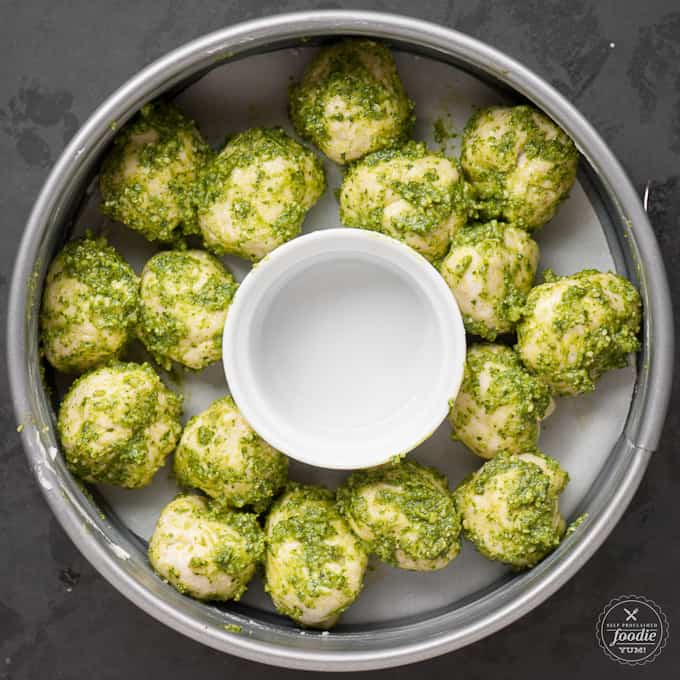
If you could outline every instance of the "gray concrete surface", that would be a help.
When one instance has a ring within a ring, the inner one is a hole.
[[[639,189],[652,180],[651,217],[664,253],[675,300],[680,302],[680,6],[676,0],[609,0],[459,1],[332,2],[196,0],[192,2],[4,0],[0,3],[0,281],[3,323],[6,310],[7,288],[16,249],[29,210],[48,171],[69,138],[101,100],[144,65],[182,43],[212,29],[246,19],[302,8],[372,8],[409,14],[454,27],[486,41],[527,64],[563,92],[592,121],[622,161]],[[79,554],[50,514],[28,469],[15,430],[3,361],[0,365],[2,384],[0,462],[0,678],[17,680],[183,678],[291,678],[297,675],[219,654],[182,637],[143,614],[108,585]],[[643,668],[625,669],[604,657],[592,632],[599,611],[610,598],[633,591],[658,601],[670,618],[672,627],[680,624],[680,525],[675,504],[680,488],[680,459],[678,452],[680,393],[676,388],[662,444],[630,509],[604,546],[574,579],[543,605],[511,627],[461,651],[422,664],[375,674],[398,678],[517,678],[632,677],[665,679],[678,676],[680,635],[671,630],[671,644],[655,662]]]

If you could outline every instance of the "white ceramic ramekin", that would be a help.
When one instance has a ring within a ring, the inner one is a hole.
[[[350,469],[377,465],[415,448],[441,424],[461,383],[465,357],[465,335],[461,315],[451,291],[431,263],[397,240],[373,232],[351,229],[327,229],[300,237],[275,250],[249,273],[241,285],[230,308],[224,332],[224,366],[231,393],[246,419],[265,440],[287,455],[305,463],[327,468]]]

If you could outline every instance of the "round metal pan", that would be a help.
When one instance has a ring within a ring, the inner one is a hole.
[[[181,47],[141,71],[101,105],[68,145],[45,183],[28,222],[16,262],[10,297],[7,344],[12,396],[29,462],[52,510],[78,548],[117,589],[151,615],[179,631],[214,648],[265,663],[301,669],[338,670],[374,669],[410,663],[462,647],[511,623],[546,599],[583,565],[610,533],[634,495],[656,446],[663,425],[672,379],[673,333],[669,291],[658,246],[640,202],[622,168],[595,131],[571,104],[531,71],[492,48],[455,31],[409,18],[377,13],[331,11],[280,15],[220,30]],[[398,48],[451,64],[541,108],[571,135],[582,154],[582,171],[597,199],[601,221],[618,269],[638,285],[644,305],[643,348],[637,360],[635,390],[622,433],[581,504],[588,518],[551,556],[529,572],[502,579],[473,597],[424,616],[406,618],[386,625],[347,627],[325,634],[300,629],[266,612],[257,617],[192,601],[161,582],[148,566],[144,544],[112,515],[105,516],[67,471],[58,450],[52,407],[41,376],[36,315],[47,264],[69,230],[71,220],[115,131],[145,103],[162,94],[177,93],[218,65],[256,54],[332,38],[341,35],[372,36]],[[240,635],[226,630],[230,623],[241,627]]]

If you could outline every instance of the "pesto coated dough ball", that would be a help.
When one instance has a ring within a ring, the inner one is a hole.
[[[573,395],[594,390],[596,380],[608,370],[627,366],[627,354],[637,351],[640,345],[637,335],[640,329],[641,303],[639,295],[632,283],[618,275],[590,269],[570,276],[560,277],[548,271],[545,276],[546,282],[532,289],[528,297],[523,317],[517,327],[518,350],[523,363],[560,395]]]
[[[340,194],[340,220],[347,226],[379,231],[402,241],[430,260],[438,259],[446,253],[453,236],[467,218],[467,211],[464,184],[459,175],[455,162],[441,154],[429,151],[424,143],[409,142],[402,148],[379,151],[350,166],[342,184]]]
[[[305,486],[292,483],[284,494],[272,506],[266,522],[265,588],[270,595],[278,611],[305,626],[327,629],[335,625],[339,617],[357,598],[362,588],[367,556],[362,546],[336,508],[332,492],[322,487]]]
[[[463,382],[449,413],[449,421],[453,429],[453,436],[482,458],[491,458],[501,451],[519,453],[533,448],[537,445],[540,432],[540,422],[552,413],[554,406],[549,387],[525,369],[515,351],[507,346],[491,344],[474,344],[467,351]]]
[[[144,345],[158,363],[169,370],[172,360],[197,371],[221,358],[222,334],[229,307],[237,287],[233,277],[215,257],[201,250],[165,251],[156,254],[145,265],[141,278],[141,308],[138,334]]]
[[[539,257],[539,248],[535,241],[522,229],[492,221],[461,230],[454,238],[449,252],[441,264],[440,272],[453,292],[461,311],[466,330],[487,340],[494,340],[497,335],[512,331],[518,319],[534,279]]]
[[[195,184],[200,170],[213,153],[202,138],[194,123],[172,106],[158,102],[145,106],[115,137],[112,148],[103,164],[99,184],[103,201],[101,207],[103,212],[139,232],[150,241],[173,241],[177,236],[177,229],[181,224],[186,232],[195,231]]]
[[[257,261],[282,244],[298,235],[306,213],[316,202],[325,189],[325,176],[320,162],[314,154],[291,138],[280,128],[253,128],[236,135],[217,156],[203,175],[198,221],[206,246],[218,254],[229,253]]]
[[[264,557],[264,535],[254,515],[212,508],[204,498],[193,495],[178,496],[163,509],[149,544],[148,555],[151,564],[156,573],[182,593],[199,600],[216,601],[239,600],[255,572],[257,565]]]
[[[480,110],[467,122],[462,138],[461,161],[466,176],[477,192],[483,217],[504,219],[530,231],[538,228],[553,217],[558,206],[567,196],[575,180],[578,157],[578,153],[571,139],[546,116],[530,106],[523,105],[514,107],[492,107]]]
[[[290,114],[296,132],[313,143],[326,155],[334,161],[342,164],[362,157],[371,152],[397,145],[406,140],[413,123],[413,104],[406,95],[390,50],[382,44],[367,40],[346,40],[321,51],[307,70],[301,82],[290,89]]]
[[[407,570],[426,571],[441,569],[457,556],[460,548],[460,519],[449,491],[446,478],[434,469],[425,467],[408,460],[354,472],[337,492],[338,508],[354,532],[364,543],[368,551],[393,566]]]
[[[182,397],[167,389],[149,364],[114,362],[83,375],[75,381],[61,403],[58,420],[58,428],[67,464],[73,473],[87,482],[106,483],[129,488],[137,488],[146,486],[174,449],[181,432]]]
[[[224,397],[216,401],[205,411],[191,419],[186,425],[176,452],[174,462],[176,478],[182,484],[199,488],[221,504],[238,508],[250,506],[257,512],[265,511],[274,497],[287,481],[288,459],[257,435],[243,417],[231,397]]]
[[[133,270],[104,238],[87,237],[68,243],[53,260],[47,274],[43,295],[40,321],[42,345],[45,356],[51,365],[62,372],[82,372],[116,358],[131,337],[137,320],[139,300],[139,282]]]
[[[533,567],[558,546],[565,530],[565,523],[559,511],[559,496],[568,482],[568,475],[554,459],[535,451],[516,455],[503,452],[487,462],[457,488],[453,496],[461,514],[464,537],[471,541],[479,552],[490,559],[503,562],[517,569]]]

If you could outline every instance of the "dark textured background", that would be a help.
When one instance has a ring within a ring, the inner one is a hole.
[[[639,191],[651,179],[651,218],[665,257],[675,299],[680,297],[680,7],[677,0],[540,0],[352,2],[261,2],[214,0],[158,2],[0,0],[0,280],[3,327],[8,283],[19,238],[36,193],[65,144],[101,100],[142,67],[174,47],[201,34],[238,21],[296,9],[356,7],[394,11],[438,22],[476,36],[517,58],[553,84],[591,120],[626,167]],[[617,528],[592,560],[550,600],[507,629],[465,649],[419,665],[381,673],[382,677],[543,678],[612,677],[678,678],[680,639],[680,522],[674,514],[680,481],[680,462],[674,446],[680,434],[680,394],[676,388],[661,446],[635,499]],[[296,672],[277,670],[217,653],[182,637],[142,613],[107,584],[79,554],[49,512],[28,469],[15,430],[3,360],[0,370],[2,382],[0,464],[0,677],[25,680],[216,677],[294,677]],[[592,630],[599,611],[610,598],[632,591],[660,602],[675,626],[670,645],[650,667],[626,669],[603,657]]]

